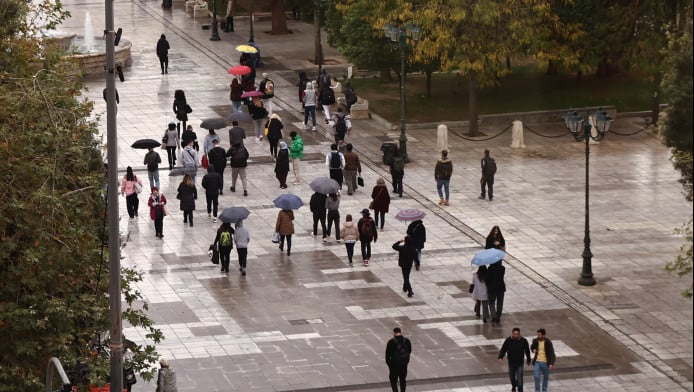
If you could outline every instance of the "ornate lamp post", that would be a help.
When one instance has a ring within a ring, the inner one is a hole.
[[[249,42],[254,42],[254,38],[253,19],[253,0],[249,0],[249,17],[250,29],[250,33]]]
[[[212,34],[210,38],[211,41],[218,41],[221,39],[218,32],[217,8],[216,4],[216,0],[213,0],[212,5],[213,3],[213,7],[212,28]]]
[[[390,25],[385,25],[384,30],[385,36],[398,44],[401,65],[400,70],[400,130],[399,145],[400,155],[405,162],[409,162],[406,145],[407,141],[406,131],[405,114],[405,49],[407,44],[406,39],[409,38],[417,42],[421,37],[421,28],[409,22],[403,29]]]
[[[602,140],[608,131],[613,120],[607,113],[600,108],[591,115],[588,108],[585,112],[587,119],[583,119],[576,111],[571,110],[563,116],[567,128],[576,141],[585,141],[585,155],[586,159],[585,170],[585,216],[584,239],[584,249],[582,255],[583,260],[582,271],[577,284],[584,286],[591,286],[596,284],[592,271],[592,254],[590,248],[589,205],[589,168],[590,140],[598,141]],[[593,129],[595,129],[595,135],[593,135]],[[590,124],[592,119],[594,125]]]

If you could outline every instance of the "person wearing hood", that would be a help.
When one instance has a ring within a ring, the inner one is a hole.
[[[218,201],[221,178],[220,174],[215,171],[214,165],[209,165],[207,174],[202,178],[202,186],[205,190],[206,196],[208,217],[213,216],[213,222],[217,222]]]
[[[186,144],[181,153],[181,158],[184,168],[185,173],[190,174],[192,178],[193,182],[195,182],[196,178],[198,162],[198,156],[197,152],[194,147],[194,140],[189,140]]]
[[[395,242],[391,247],[398,252],[398,264],[402,271],[403,279],[403,292],[407,292],[408,297],[413,297],[413,291],[409,279],[410,272],[414,262],[416,260],[417,256],[415,245],[410,236],[407,236],[403,239]]]
[[[344,241],[347,253],[350,268],[353,266],[353,257],[355,244],[359,237],[359,232],[357,227],[354,222],[351,214],[346,214],[345,221],[342,225],[340,234]]]
[[[276,159],[278,151],[278,146],[279,140],[283,137],[282,133],[283,125],[281,119],[279,115],[275,113],[271,115],[270,119],[266,127],[268,131],[267,133],[267,137],[270,147],[270,155]]]
[[[283,189],[287,188],[286,182],[289,170],[289,151],[286,142],[280,140],[280,150],[277,155],[275,165],[275,169],[276,177],[280,184],[280,188]]]
[[[416,270],[420,270],[421,258],[422,258],[421,253],[422,250],[426,241],[426,229],[421,219],[409,223],[407,230],[407,234],[410,238],[416,249],[417,253],[417,257],[414,262]]]
[[[305,89],[302,96],[302,100],[304,107],[304,129],[307,129],[308,124],[309,114],[311,116],[312,124],[312,131],[316,131],[316,93],[313,87],[313,83],[307,80]]]
[[[441,205],[449,206],[449,184],[453,169],[452,161],[448,157],[448,150],[441,150],[441,158],[437,160],[435,167],[435,178],[437,185],[437,190],[440,200],[438,204]]]
[[[242,219],[235,224],[235,230],[236,234],[234,240],[236,244],[239,265],[241,274],[244,276],[246,275],[247,258],[248,249],[248,245],[250,241],[250,235],[247,228],[243,223]]]

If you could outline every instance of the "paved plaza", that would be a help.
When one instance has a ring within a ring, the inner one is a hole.
[[[251,237],[247,275],[221,273],[206,257],[218,226],[206,216],[204,196],[197,198],[194,227],[185,226],[175,196],[181,177],[168,177],[168,170],[161,170],[162,190],[170,201],[163,240],[157,239],[142,196],[139,218],[129,220],[121,197],[121,223],[131,234],[122,254],[124,264],[144,272],[144,281],[136,286],[150,305],[149,314],[167,338],[157,348],[177,372],[179,391],[389,391],[384,346],[397,325],[414,343],[408,378],[410,391],[508,391],[507,367],[496,360],[501,343],[517,325],[528,339],[542,326],[556,345],[558,359],[549,387],[554,391],[692,391],[692,303],[678,295],[692,277],[680,278],[663,270],[665,262],[673,259],[684,240],[672,232],[691,216],[691,206],[684,199],[666,148],[648,131],[626,136],[611,134],[591,148],[591,237],[596,287],[581,287],[577,283],[582,264],[585,160],[583,144],[575,142],[560,122],[528,124],[524,149],[512,149],[510,131],[492,139],[470,140],[452,123],[449,142],[454,168],[450,206],[439,207],[432,170],[437,157],[436,124],[408,128],[408,151],[412,162],[406,166],[403,198],[393,197],[385,227],[374,246],[371,266],[348,266],[344,244],[311,236],[312,219],[308,207],[310,179],[329,174],[323,159],[333,138],[319,114],[319,132],[298,130],[300,110],[295,84],[298,69],[314,74],[312,25],[290,21],[291,36],[271,36],[269,21],[255,22],[255,37],[267,66],[258,72],[268,72],[276,85],[275,111],[283,118],[285,135],[297,129],[304,139],[303,184],[280,190],[266,141],[246,140],[250,153],[248,197],[225,191],[219,207],[245,206],[252,211],[247,223]],[[160,138],[167,123],[172,120],[173,90],[183,89],[192,108],[191,122],[201,140],[208,131],[198,128],[201,119],[230,114],[228,67],[239,62],[234,47],[248,40],[248,21],[236,20],[236,33],[220,33],[222,41],[210,42],[205,18],[194,19],[177,0],[171,10],[162,10],[159,1],[120,1],[115,2],[116,24],[132,44],[133,63],[118,87],[118,168],[123,173],[129,164],[145,179],[144,151],[128,147],[138,138]],[[507,245],[505,313],[500,324],[485,324],[475,318],[468,288],[472,278],[471,256],[483,248],[484,238],[495,223],[503,231]],[[340,218],[369,206],[371,188],[379,177],[390,180],[379,145],[397,140],[399,132],[375,119],[353,121],[353,132],[348,138],[360,155],[366,187],[341,198]],[[426,210],[427,239],[421,270],[412,272],[413,298],[405,296],[393,242],[403,237],[408,223],[395,220],[394,215],[405,207]],[[300,195],[306,205],[297,211],[291,258],[270,241],[278,209],[271,202],[285,191]],[[65,1],[72,15],[63,28],[80,33],[85,10],[90,12],[95,31],[103,30],[103,2]],[[479,160],[488,148],[498,165],[493,202],[479,200]],[[86,93],[102,116],[100,127],[105,133],[104,80],[91,78]],[[163,32],[171,44],[169,74],[161,75],[154,45]],[[643,117],[620,117],[612,126],[619,133],[632,133],[644,127]],[[347,63],[332,49],[323,45],[332,75],[345,75]],[[483,133],[494,136],[510,124],[490,123],[482,125]],[[128,339],[145,342],[143,331],[124,326]],[[154,383],[140,380],[133,391],[154,390]],[[526,368],[526,391],[532,384],[531,367]],[[222,129],[222,147],[228,147],[227,131]],[[224,183],[232,181],[227,169]]]

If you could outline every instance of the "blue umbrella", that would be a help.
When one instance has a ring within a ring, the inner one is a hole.
[[[489,249],[486,249],[475,254],[471,262],[474,265],[480,266],[493,264],[503,259],[506,254],[503,250],[493,248]]]
[[[249,216],[250,212],[247,208],[243,207],[229,207],[224,209],[220,215],[218,216],[219,220],[225,223],[237,223],[238,221],[246,219]]]
[[[297,196],[290,193],[285,193],[287,194],[282,194],[277,197],[273,202],[276,207],[287,210],[294,210],[300,208],[303,204],[302,200]]]

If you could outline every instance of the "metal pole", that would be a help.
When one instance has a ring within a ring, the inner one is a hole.
[[[592,254],[590,248],[591,239],[590,238],[589,215],[589,166],[590,144],[589,142],[591,137],[592,126],[590,125],[588,113],[586,113],[586,122],[583,130],[584,134],[586,163],[585,166],[585,216],[584,239],[584,249],[582,254],[583,262],[581,276],[578,282],[579,285],[586,286],[591,286],[596,284],[592,271]]]
[[[110,392],[122,392],[122,340],[120,266],[120,249],[118,191],[117,122],[117,108],[115,82],[114,7],[114,0],[105,0],[105,17],[106,61],[105,67],[106,75],[107,110],[107,149],[108,171],[108,189],[107,196],[108,232],[109,288],[110,328],[111,343],[110,348]]]
[[[253,0],[249,0],[249,12],[250,30],[250,34],[249,41],[253,41],[254,43],[254,38],[253,19]]]
[[[400,136],[399,140],[400,148],[400,156],[403,157],[404,162],[409,162],[406,144],[407,142],[405,116],[405,52],[406,38],[405,33],[401,30],[399,38],[399,47],[401,64],[400,77]]]
[[[314,48],[315,52],[314,59],[314,63],[319,66],[318,71],[318,76],[319,78],[322,70],[322,66],[324,62],[324,58],[322,48],[321,32],[320,19],[320,5],[318,0],[314,1],[314,35]]]
[[[218,32],[217,8],[216,4],[216,0],[213,0],[213,8],[212,29],[212,34],[210,38],[211,41],[218,41],[221,39]]]

